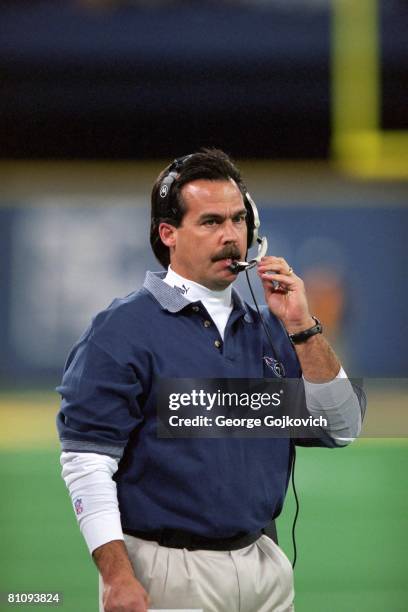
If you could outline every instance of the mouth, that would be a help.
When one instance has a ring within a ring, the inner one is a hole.
[[[219,262],[222,268],[222,269],[231,273],[231,269],[230,268],[233,263],[239,260],[237,259],[239,258],[234,258],[228,257],[230,258],[225,258],[217,261],[218,264]]]
[[[224,262],[228,262],[230,263],[234,261],[239,261],[241,256],[240,252],[236,252],[230,253],[232,252],[222,253],[219,255],[214,257],[213,260],[215,263],[219,261]]]
[[[239,250],[235,249],[229,248],[222,251],[213,257],[213,262],[215,263],[216,267],[223,275],[225,274],[229,275],[234,274],[230,267],[235,263],[240,260],[241,254]]]

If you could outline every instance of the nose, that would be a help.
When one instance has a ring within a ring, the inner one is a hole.
[[[238,234],[237,229],[234,223],[231,219],[229,219],[224,222],[223,227],[223,236],[222,234],[223,243],[237,243],[238,241]]]

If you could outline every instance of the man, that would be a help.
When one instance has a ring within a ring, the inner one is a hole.
[[[143,289],[117,301],[97,316],[69,355],[60,392],[64,400],[57,420],[63,451],[62,458],[63,472],[83,534],[101,575],[101,611],[144,612],[149,607],[161,609],[202,609],[208,612],[281,612],[293,610],[293,581],[291,564],[276,543],[261,532],[281,510],[292,465],[293,447],[289,439],[196,438],[164,439],[156,435],[156,407],[158,387],[162,379],[193,378],[270,378],[281,373],[268,367],[278,359],[287,378],[304,377],[308,412],[328,415],[328,426],[317,440],[297,440],[298,444],[340,447],[359,434],[361,420],[359,403],[348,380],[339,392],[334,379],[346,377],[337,357],[321,333],[321,325],[310,315],[303,282],[282,257],[264,256],[256,268],[264,289],[267,307],[265,321],[230,288],[237,275],[233,263],[246,258],[249,234],[255,231],[249,220],[248,194],[237,169],[224,152],[205,149],[177,161],[160,174],[152,190],[151,245],[165,272],[147,275]]]

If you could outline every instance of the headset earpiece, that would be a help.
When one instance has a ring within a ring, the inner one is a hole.
[[[247,211],[247,225],[248,229],[247,238],[247,245],[248,249],[258,244],[258,230],[260,226],[259,214],[255,203],[251,196],[246,190],[243,195],[244,195],[244,204]]]

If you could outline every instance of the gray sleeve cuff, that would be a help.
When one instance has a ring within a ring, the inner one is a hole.
[[[340,444],[347,444],[355,439],[360,434],[361,428],[361,413],[359,401],[347,376],[342,367],[336,378],[331,381],[324,383],[312,383],[304,379],[304,384],[307,409],[312,416],[325,418],[328,424],[324,431],[328,434]]]
[[[124,452],[124,447],[120,446],[84,441],[61,439],[61,447],[63,452],[88,452],[106,455],[110,456],[116,459],[121,459]]]

